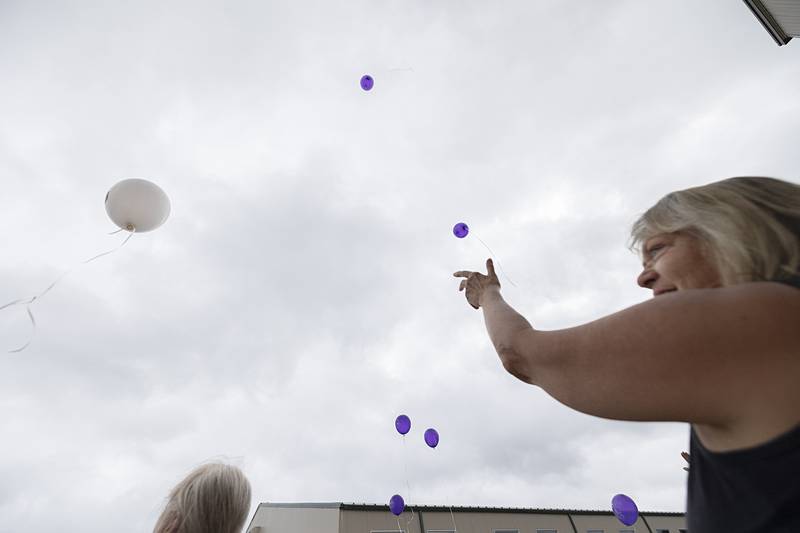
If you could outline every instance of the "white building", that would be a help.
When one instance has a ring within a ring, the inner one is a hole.
[[[246,530],[247,533],[508,533],[687,533],[685,513],[640,511],[638,521],[626,528],[610,511],[509,508],[419,506],[407,506],[406,512],[397,517],[390,513],[388,505],[334,503],[261,503]]]

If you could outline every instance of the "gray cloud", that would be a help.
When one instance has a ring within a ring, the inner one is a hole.
[[[635,424],[602,420],[574,412],[505,373],[487,337],[481,316],[465,303],[452,271],[483,268],[489,245],[515,287],[502,276],[504,296],[540,330],[574,326],[649,298],[635,283],[640,261],[624,248],[634,218],[669,191],[746,173],[796,177],[797,157],[791,134],[800,116],[794,90],[800,77],[794,45],[778,49],[744,6],[733,3],[539,2],[445,4],[311,1],[290,3],[52,4],[0,3],[0,225],[0,304],[41,291],[65,269],[121,243],[100,203],[107,189],[122,177],[148,177],[172,198],[172,217],[156,232],[134,236],[122,250],[76,269],[33,307],[39,327],[28,351],[0,356],[0,531],[139,531],[151,529],[168,490],[195,465],[220,456],[245,468],[257,501],[383,501],[411,487],[411,503],[606,509],[616,491],[632,494],[642,509],[683,510],[687,428],[679,424]],[[23,307],[0,311],[0,341],[10,348],[24,341],[30,327]],[[403,443],[392,424],[401,411],[411,415],[415,427]],[[423,445],[422,430],[436,426],[443,438],[436,451]],[[455,240],[450,229],[459,220],[471,225],[470,237]],[[377,80],[369,94],[357,88],[364,72]]]

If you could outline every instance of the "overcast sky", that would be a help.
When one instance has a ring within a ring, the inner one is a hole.
[[[395,492],[418,504],[609,509],[611,496],[623,491],[647,511],[685,511],[686,424],[615,422],[576,413],[504,371],[486,333],[482,315],[467,304],[453,271],[484,269],[488,244],[515,287],[502,276],[504,298],[540,330],[574,327],[652,297],[635,283],[641,263],[626,247],[631,222],[667,192],[738,175],[763,175],[798,180],[800,42],[778,47],[740,0],[444,2],[414,1],[280,2],[29,2],[0,0],[0,304],[37,294],[67,269],[122,242],[102,205],[107,189],[123,178],[142,177],[161,185],[172,201],[172,215],[161,229],[133,237],[121,250],[76,269],[32,307],[38,326],[33,343],[22,353],[4,353],[26,342],[31,330],[24,306],[0,310],[0,532],[129,533],[151,530],[171,486],[202,462],[219,459],[241,466],[253,485],[253,509],[261,501],[386,503]],[[393,425],[398,413],[409,414],[414,425],[404,444]],[[424,428],[437,427],[442,443],[433,451],[421,440]],[[462,220],[473,230],[464,240],[454,238],[451,227]],[[361,91],[358,79],[367,72],[376,79],[373,91]]]

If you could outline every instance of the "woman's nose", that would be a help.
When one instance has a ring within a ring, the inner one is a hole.
[[[649,289],[653,284],[657,278],[657,275],[655,271],[649,269],[645,269],[637,278],[637,282],[639,286]]]

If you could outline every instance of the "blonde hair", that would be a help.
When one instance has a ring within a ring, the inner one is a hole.
[[[166,505],[154,528],[154,533],[236,533],[241,530],[249,512],[251,500],[251,488],[249,482],[240,469],[236,467],[219,463],[211,463],[196,468],[171,491]]]
[[[800,185],[769,177],[736,177],[671,193],[665,196],[638,218],[632,227],[629,249],[642,256],[641,245],[653,236],[666,233],[685,233],[700,239],[705,254],[717,268],[721,276],[722,286],[728,286],[753,281],[783,280],[797,275],[800,271]]]

